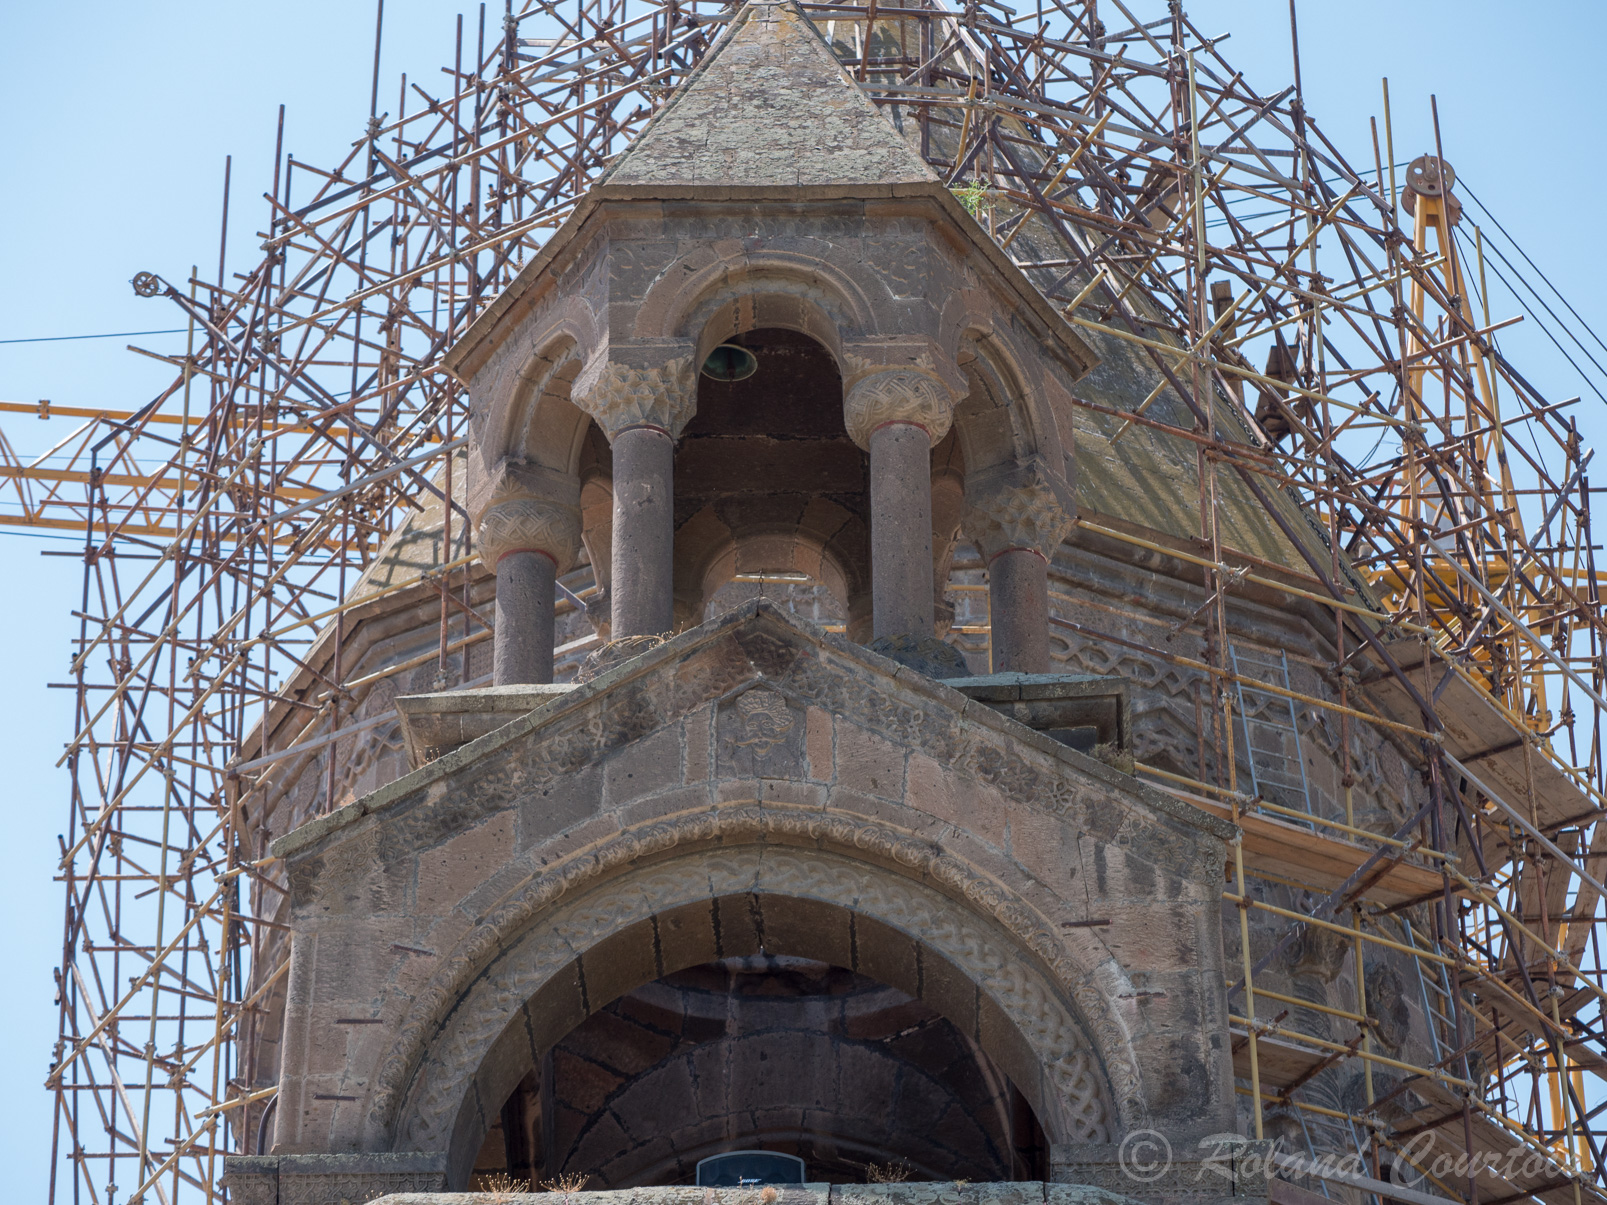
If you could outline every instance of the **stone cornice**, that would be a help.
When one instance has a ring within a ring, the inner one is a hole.
[[[761,207],[791,214],[817,208],[840,212],[843,202],[863,202],[869,215],[888,202],[905,211],[912,206],[940,227],[984,269],[995,290],[1011,298],[1040,345],[1062,363],[1072,378],[1080,377],[1100,361],[1097,352],[1081,337],[979,225],[947,187],[929,183],[894,184],[846,183],[827,185],[755,187],[660,185],[598,185],[587,191],[558,230],[520,270],[508,287],[482,311],[464,335],[443,355],[442,364],[462,380],[469,381],[523,317],[531,292],[539,289],[543,276],[566,265],[590,243],[592,224],[609,220],[615,207],[675,208],[690,203],[716,208]]]

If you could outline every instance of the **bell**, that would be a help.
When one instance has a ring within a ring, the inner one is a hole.
[[[757,371],[757,360],[752,352],[736,344],[726,343],[714,348],[707,357],[701,369],[703,375],[713,380],[729,382],[740,381],[752,376]]]

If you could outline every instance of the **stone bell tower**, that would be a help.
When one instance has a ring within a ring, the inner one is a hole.
[[[699,416],[699,369],[715,346],[762,330],[792,331],[827,360],[836,429],[869,459],[865,481],[843,489],[844,464],[825,465],[813,483],[772,464],[779,477],[723,507],[721,542],[785,538],[815,549],[857,593],[844,599],[855,637],[930,643],[934,609],[932,450],[952,434],[965,460],[966,508],[985,535],[1001,626],[999,669],[1045,671],[1045,559],[1072,517],[1071,467],[1052,414],[1057,397],[1094,362],[1092,354],[839,67],[805,20],[785,4],[754,4],[739,15],[725,39],[448,358],[471,384],[479,466],[478,538],[499,582],[498,682],[548,681],[546,650],[553,571],[565,567],[583,539],[594,563],[609,564],[612,638],[666,634],[701,616],[709,548],[700,514],[685,514],[678,477],[704,466],[678,463],[677,443]],[[608,530],[580,528],[578,500],[588,435],[604,439],[613,499]],[[816,495],[863,495],[840,515],[785,516],[760,495]],[[774,397],[775,372],[753,378],[748,394]],[[707,472],[741,473],[745,463],[735,451]]]
[[[294,932],[280,1094],[270,1155],[230,1161],[236,1199],[287,1202],[410,1189],[465,1191],[483,1166],[642,1191],[689,1183],[700,1158],[755,1148],[801,1156],[814,1182],[860,1182],[868,1164],[897,1163],[919,1180],[1014,1181],[1021,1201],[1084,1200],[1070,1185],[1112,1182],[1122,1140],[1153,1128],[1178,1146],[1234,1125],[1218,894],[1230,825],[1146,788],[1120,769],[1131,723],[1119,681],[1049,674],[1047,565],[1074,517],[1072,452],[1054,410],[1096,358],[855,85],[797,9],[759,0],[741,8],[705,61],[448,357],[471,391],[473,510],[479,553],[496,575],[494,687],[402,699],[413,772],[284,838]],[[942,639],[936,592],[960,530],[984,557],[993,618],[993,674],[975,677]],[[604,589],[587,613],[609,638],[575,683],[553,684],[554,580],[584,556]],[[825,631],[763,600],[723,609],[727,583],[760,572],[811,584],[833,616]],[[719,381],[699,371],[724,346],[753,359],[752,375]]]

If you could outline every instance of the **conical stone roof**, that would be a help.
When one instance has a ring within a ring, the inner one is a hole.
[[[721,39],[601,183],[612,185],[653,185],[746,187],[936,183],[937,177],[854,82],[804,16],[785,0],[754,0],[742,7]]]

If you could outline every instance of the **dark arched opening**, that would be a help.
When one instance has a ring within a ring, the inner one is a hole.
[[[974,1040],[925,1002],[847,968],[802,958],[760,954],[727,958],[674,972],[627,993],[588,1017],[557,1043],[511,1092],[483,1143],[474,1169],[482,1184],[499,1175],[536,1182],[584,1179],[591,1189],[692,1183],[697,1160],[727,1150],[762,1149],[799,1155],[813,1181],[858,1182],[890,1172],[915,1179],[990,1181],[1045,1178],[1047,1145],[1044,1133],[1025,1098]]]
[[[851,629],[869,618],[868,458],[844,430],[842,378],[832,353],[811,337],[785,328],[764,327],[736,335],[728,341],[750,349],[758,363],[753,375],[736,382],[699,377],[697,411],[680,437],[674,463],[677,622],[682,625],[699,623],[710,613],[760,593],[812,620]]]

